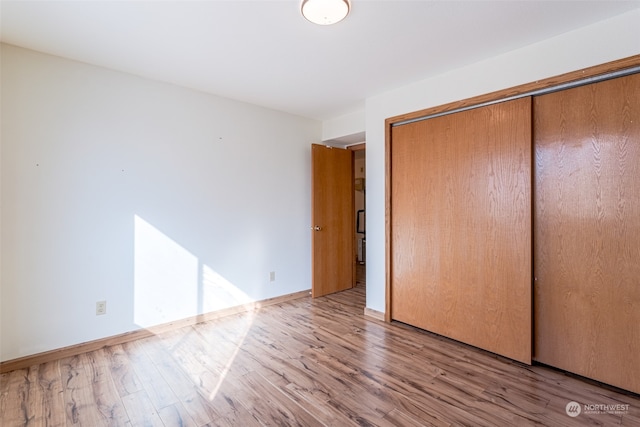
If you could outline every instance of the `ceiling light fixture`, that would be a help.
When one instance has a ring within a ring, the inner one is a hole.
[[[311,22],[320,25],[329,25],[334,24],[344,19],[348,14],[350,10],[350,0],[303,0],[301,6],[302,15]]]

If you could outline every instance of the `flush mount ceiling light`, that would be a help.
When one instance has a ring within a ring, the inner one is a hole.
[[[344,19],[348,15],[350,8],[350,0],[302,0],[301,10],[302,14],[309,21],[319,25],[329,25],[334,24]]]

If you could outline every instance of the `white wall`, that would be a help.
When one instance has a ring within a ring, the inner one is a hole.
[[[1,335],[0,360],[7,360],[145,327],[245,301],[262,299],[310,289],[310,143],[321,141],[321,123],[254,106],[2,44],[1,203],[2,208]],[[107,300],[107,315],[95,316],[95,302]],[[276,271],[276,281],[269,282],[269,271]]]
[[[640,53],[640,9],[559,36],[524,48],[394,90],[368,99],[366,103],[366,124],[367,146],[366,154],[367,174],[367,272],[367,307],[381,312],[385,311],[385,164],[384,152],[385,136],[384,122],[386,118],[452,102],[607,62],[635,55]]]
[[[365,111],[363,109],[354,112],[327,120],[322,123],[322,140],[325,141],[341,138],[346,136],[363,134],[365,129],[366,121]],[[364,140],[362,139],[355,141],[350,141],[350,143],[361,142]]]

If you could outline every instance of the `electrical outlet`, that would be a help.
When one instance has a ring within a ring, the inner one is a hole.
[[[96,302],[96,315],[102,315],[106,314],[106,301],[100,301]]]
[[[274,275],[276,275],[275,271],[271,271],[269,275],[269,280],[270,282],[274,282],[276,280],[276,276]]]

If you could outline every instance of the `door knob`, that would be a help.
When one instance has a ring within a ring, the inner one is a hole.
[[[317,225],[313,227],[312,226],[312,230],[316,231],[320,231],[323,229],[319,226]]]

